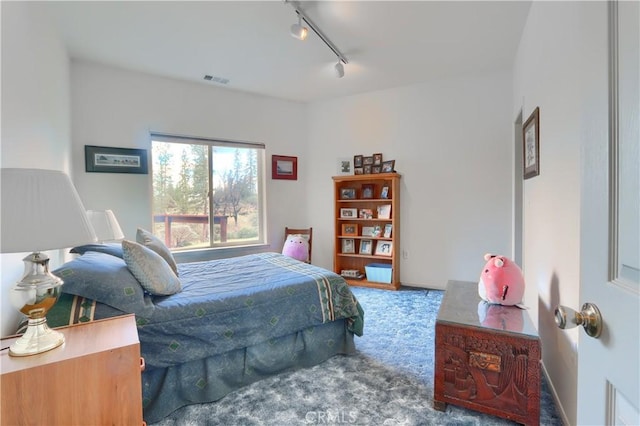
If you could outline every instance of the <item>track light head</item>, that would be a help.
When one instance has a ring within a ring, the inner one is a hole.
[[[335,71],[336,75],[338,78],[342,78],[344,75],[344,67],[342,63],[339,59],[335,66]]]
[[[296,38],[300,40],[305,40],[308,34],[308,28],[302,25],[301,18],[302,17],[298,16],[298,23],[291,26],[291,35]]]

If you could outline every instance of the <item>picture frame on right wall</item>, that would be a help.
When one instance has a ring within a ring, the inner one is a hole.
[[[540,171],[539,142],[539,135],[540,131],[539,126],[539,107],[536,107],[535,109],[523,125],[523,178],[528,179],[539,175]]]

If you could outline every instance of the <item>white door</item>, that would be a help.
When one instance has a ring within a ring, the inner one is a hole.
[[[591,302],[599,306],[604,325],[601,336],[596,339],[580,331],[578,348],[578,425],[640,425],[640,248],[640,156],[639,152],[640,42],[640,1],[621,1],[609,3],[609,33],[617,36],[617,56],[615,46],[616,37],[611,38],[609,49],[613,52],[614,61],[610,65],[610,128],[608,142],[605,131],[588,132],[584,139],[582,186],[580,275],[581,283],[580,303]]]

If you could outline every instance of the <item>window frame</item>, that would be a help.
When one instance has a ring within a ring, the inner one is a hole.
[[[153,142],[160,142],[189,145],[205,145],[208,150],[208,180],[207,185],[208,189],[209,217],[209,245],[205,247],[178,250],[168,247],[174,255],[188,259],[192,257],[189,253],[197,252],[212,251],[242,250],[243,247],[262,247],[267,245],[266,213],[266,178],[265,174],[266,148],[264,143],[229,140],[214,138],[199,137],[150,132],[151,157],[149,162],[151,175],[152,199],[153,199],[154,186],[153,178],[154,174],[153,153]],[[248,148],[257,150],[256,178],[258,211],[258,238],[249,242],[223,242],[216,243],[214,238],[213,201],[213,187],[214,183],[212,178],[213,162],[213,151],[214,147],[237,148]],[[151,211],[152,226],[155,226],[154,217],[155,213],[152,206]]]

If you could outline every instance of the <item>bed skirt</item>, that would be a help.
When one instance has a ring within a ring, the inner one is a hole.
[[[144,420],[148,423],[157,422],[179,408],[191,404],[211,402],[219,400],[229,393],[254,382],[290,370],[314,366],[338,354],[351,354],[355,352],[353,333],[348,331],[345,320],[339,320],[300,331],[246,348],[239,349],[207,358],[165,368],[147,368],[142,375]]]

